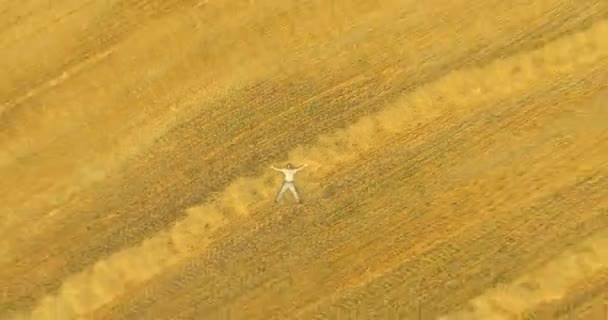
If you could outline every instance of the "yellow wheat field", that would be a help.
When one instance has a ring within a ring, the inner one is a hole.
[[[572,319],[608,319],[608,2],[597,0],[478,1],[450,0],[328,1],[214,0],[56,1],[23,0],[0,5],[0,319]],[[279,205],[272,202],[282,177],[268,167],[285,163],[308,164],[296,181],[305,202],[296,205],[288,195]]]

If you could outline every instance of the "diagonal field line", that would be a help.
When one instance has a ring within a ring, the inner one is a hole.
[[[373,147],[376,142],[399,133],[413,132],[421,124],[431,122],[446,112],[457,113],[471,105],[480,105],[498,98],[521,93],[531,84],[540,79],[561,77],[580,67],[586,67],[605,63],[608,56],[608,42],[602,38],[608,33],[608,21],[601,21],[582,32],[559,39],[540,49],[499,60],[480,68],[455,71],[436,81],[424,86],[374,115],[363,117],[351,126],[320,137],[317,143],[307,146],[299,146],[290,152],[288,158],[298,163],[303,162],[310,163],[310,180],[317,181],[341,164],[358,158]],[[188,209],[185,218],[177,222],[173,227],[145,240],[142,244],[122,250],[65,280],[57,294],[44,297],[29,315],[15,318],[48,319],[69,319],[87,314],[108,303],[115,297],[126,292],[130,284],[144,282],[156,276],[166,268],[204,249],[212,240],[213,233],[230,222],[228,214],[236,214],[242,217],[250,215],[256,204],[265,202],[276,190],[270,185],[272,172],[257,177],[237,179],[213,199],[203,205]]]
[[[599,234],[586,239],[571,249],[565,252],[542,267],[527,274],[505,286],[493,289],[472,300],[470,309],[441,317],[440,320],[505,319],[512,319],[532,308],[543,303],[560,299],[564,297],[569,287],[598,271],[608,268],[608,230],[604,230]]]

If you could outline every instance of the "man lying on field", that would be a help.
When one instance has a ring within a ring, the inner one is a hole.
[[[284,181],[282,186],[275,198],[275,202],[278,203],[286,191],[289,190],[293,195],[296,202],[300,204],[301,200],[294,183],[295,174],[300,170],[307,166],[307,163],[295,169],[292,164],[288,163],[285,168],[281,169],[271,166],[271,168],[284,174]]]

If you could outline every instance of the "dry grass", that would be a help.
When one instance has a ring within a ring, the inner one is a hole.
[[[506,285],[502,285],[472,300],[472,310],[458,313],[451,316],[442,317],[439,319],[505,319],[521,314],[543,303],[563,299],[570,287],[593,275],[597,272],[605,268],[605,263],[608,259],[607,254],[608,249],[607,236],[605,232],[581,242],[575,249],[567,251],[544,266]]]
[[[608,287],[604,277],[608,263],[604,248],[608,221],[608,96],[608,5],[600,1],[538,1],[515,5],[491,0],[481,2],[432,0],[428,5],[410,1],[307,1],[296,4],[276,1],[177,1],[89,2],[62,1],[53,6],[31,1],[0,6],[3,75],[0,81],[0,199],[3,204],[0,228],[0,317],[11,319],[224,319],[410,318],[481,319],[552,318],[564,316],[565,306],[575,304],[583,317],[596,320]],[[287,161],[311,165],[298,178],[306,202],[299,206],[271,204],[281,179],[268,166]]]

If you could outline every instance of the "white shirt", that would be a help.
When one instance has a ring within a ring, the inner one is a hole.
[[[294,177],[298,170],[299,169],[280,169],[280,170],[284,175],[284,181],[287,182],[292,182],[294,181]]]

